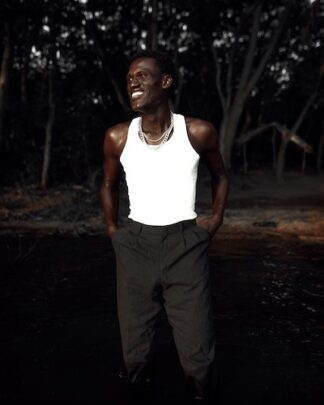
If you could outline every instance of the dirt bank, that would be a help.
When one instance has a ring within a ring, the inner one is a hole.
[[[324,175],[302,175],[298,173],[286,173],[285,183],[277,183],[271,171],[258,171],[246,174],[231,176],[231,188],[224,223],[215,238],[243,238],[276,235],[287,237],[310,238],[324,242]],[[22,187],[5,188],[1,190],[0,205],[0,233],[17,233],[72,234],[99,234],[104,233],[104,226],[99,197],[99,189],[91,190],[83,185],[63,185],[51,188],[46,191],[41,191],[34,185]],[[210,211],[210,194],[209,179],[203,166],[200,171],[197,189],[197,210],[200,215],[208,215]],[[121,217],[125,218],[127,214],[127,195],[125,185],[121,186]]]

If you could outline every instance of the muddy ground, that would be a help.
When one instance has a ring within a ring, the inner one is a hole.
[[[223,227],[211,242],[210,257],[217,350],[213,377],[214,403],[222,405],[251,404],[270,404],[319,405],[324,403],[324,310],[323,176],[302,177],[293,172],[284,184],[276,185],[270,172],[233,177],[228,209]],[[29,187],[2,190],[0,238],[1,272],[0,316],[1,328],[0,404],[40,403],[111,404],[126,405],[128,400],[116,377],[120,362],[120,345],[115,298],[115,262],[111,243],[105,235],[98,199],[86,186],[74,185],[51,189],[45,192]],[[157,334],[154,393],[152,404],[185,403],[183,379],[167,319],[163,313]],[[206,179],[201,178],[198,187],[198,209],[201,214],[208,213],[209,192]],[[126,213],[126,199],[123,195],[122,214]]]

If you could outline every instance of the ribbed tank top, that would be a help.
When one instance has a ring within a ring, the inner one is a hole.
[[[194,149],[189,141],[184,116],[174,113],[174,128],[173,133],[169,140],[157,149],[151,149],[139,138],[138,127],[140,118],[136,118],[131,121],[126,142],[120,158],[125,172],[130,204],[130,211],[129,218],[144,224],[161,226],[168,225],[181,221],[196,218],[195,205],[196,192],[197,170],[199,159],[199,155]]]

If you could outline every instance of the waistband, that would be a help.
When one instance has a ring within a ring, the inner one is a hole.
[[[145,234],[158,235],[174,233],[196,225],[196,219],[185,220],[173,224],[162,226],[148,225],[137,222],[129,218],[126,223],[126,227],[128,227],[133,233],[138,234],[142,233]]]

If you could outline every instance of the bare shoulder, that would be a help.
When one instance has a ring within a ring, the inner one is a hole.
[[[116,155],[120,156],[126,142],[130,121],[117,124],[107,129],[105,136],[104,143],[104,153],[110,155]]]
[[[185,117],[186,126],[189,138],[194,148],[199,152],[201,152],[212,149],[218,149],[218,135],[216,130],[214,126],[211,122],[196,118],[190,117]]]

